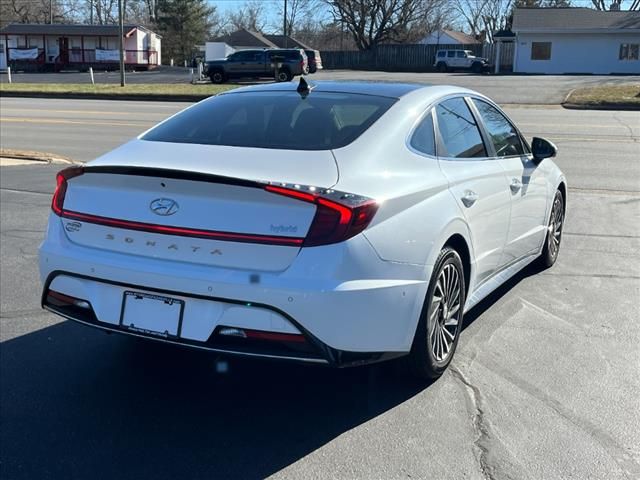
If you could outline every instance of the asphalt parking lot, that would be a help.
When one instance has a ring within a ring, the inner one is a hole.
[[[476,90],[490,97],[500,104],[560,104],[573,89],[606,84],[640,83],[640,76],[589,75],[479,75],[464,72],[444,73],[420,73],[343,70],[323,70],[305,78],[313,80],[354,80],[411,82],[440,85],[455,85]],[[135,72],[127,73],[127,82],[133,84],[156,83],[189,83],[191,79],[190,69],[178,67],[162,67],[148,72]],[[13,74],[13,81],[27,83],[90,83],[89,73],[69,72],[68,73],[34,74]],[[101,72],[95,71],[95,83],[120,83],[119,72]],[[0,83],[6,82],[6,75],[0,74]]]
[[[40,287],[37,270],[37,248],[46,224],[56,166],[0,166],[0,407],[1,477],[8,479],[215,478],[462,479],[640,479],[640,225],[640,119],[636,112],[581,112],[552,107],[507,107],[507,112],[529,137],[536,133],[555,141],[561,149],[557,162],[566,173],[570,187],[567,222],[558,263],[550,270],[526,269],[470,312],[452,367],[439,381],[427,386],[400,381],[391,365],[337,371],[283,364],[230,360],[228,373],[216,373],[216,356],[153,345],[120,336],[108,335],[58,318],[39,309]],[[85,161],[123,142],[182,107],[178,104],[66,100],[1,99],[0,104],[0,135],[3,147],[49,150]]]

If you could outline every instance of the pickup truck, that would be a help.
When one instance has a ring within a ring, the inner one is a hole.
[[[289,81],[295,76],[308,73],[307,57],[303,49],[265,49],[263,50],[244,50],[238,51],[222,59],[207,61],[204,66],[204,73],[211,79],[212,83],[222,83],[233,78],[274,78],[278,81]]]

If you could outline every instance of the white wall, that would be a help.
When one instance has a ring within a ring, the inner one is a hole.
[[[232,47],[223,42],[206,42],[205,47],[205,61],[210,61],[212,60],[224,58],[235,51]]]
[[[619,60],[620,43],[640,43],[640,34],[636,33],[564,34],[531,34],[517,33],[517,42],[514,67],[514,72],[527,73],[545,73],[549,74],[580,73],[606,74],[615,73],[635,73],[640,74],[640,61]],[[551,42],[551,60],[531,60],[531,48],[532,42]]]

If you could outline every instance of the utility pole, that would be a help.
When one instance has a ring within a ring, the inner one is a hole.
[[[90,24],[93,25],[94,21],[94,4],[93,0],[89,0],[90,6]]]
[[[284,0],[284,19],[283,23],[284,43],[284,47],[286,48],[288,47],[287,26],[287,0]]]
[[[125,87],[125,73],[124,68],[125,64],[124,51],[124,38],[123,9],[122,0],[118,0],[119,20],[119,29],[120,33],[119,37],[120,63],[120,81],[121,87]]]
[[[49,24],[52,24],[53,22],[53,0],[49,0]]]

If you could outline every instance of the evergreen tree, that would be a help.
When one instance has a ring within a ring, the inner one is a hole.
[[[172,58],[180,64],[185,60],[190,63],[196,50],[196,46],[204,44],[209,37],[210,30],[215,13],[215,7],[209,6],[205,0],[160,0],[158,7],[157,27],[162,37],[163,60]]]

